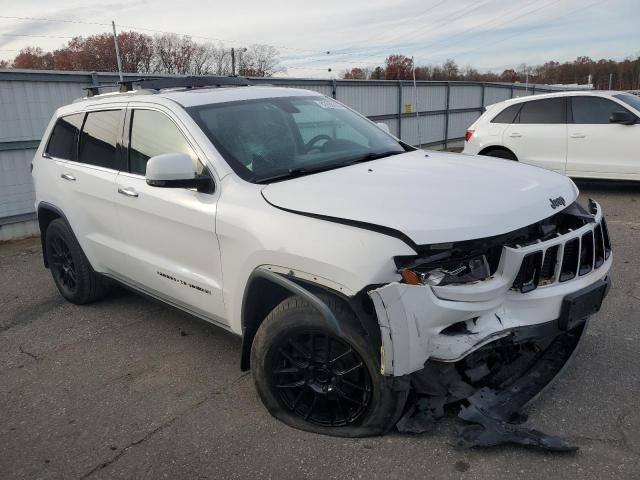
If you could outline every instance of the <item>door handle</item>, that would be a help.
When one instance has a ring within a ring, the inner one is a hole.
[[[140,195],[133,188],[129,187],[124,187],[126,188],[118,188],[117,192],[120,194],[130,197],[137,197]]]
[[[522,134],[515,132],[509,134],[509,137],[514,138],[521,138],[522,136]]]
[[[68,173],[62,173],[61,176],[61,178],[69,181],[76,181],[76,177]]]
[[[574,133],[570,135],[570,138],[576,138],[576,139],[580,138],[584,138],[587,136],[584,134],[578,133]]]

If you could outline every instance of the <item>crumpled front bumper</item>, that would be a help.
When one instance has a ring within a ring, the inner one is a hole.
[[[504,247],[497,272],[489,279],[471,284],[439,286],[411,285],[395,282],[367,292],[374,303],[382,338],[382,353],[381,372],[386,375],[402,376],[421,370],[428,359],[446,362],[456,362],[488,343],[511,334],[519,328],[542,324],[557,320],[560,316],[565,297],[606,279],[612,263],[612,255],[608,254],[599,265],[596,256],[596,248],[592,248],[593,260],[591,270],[581,275],[580,264],[576,265],[575,277],[561,282],[560,275],[565,249],[570,242],[586,242],[590,237],[593,245],[602,238],[602,214],[599,205],[595,204],[594,222],[568,233],[549,240],[520,247]],[[557,259],[553,277],[533,290],[523,293],[512,288],[525,257],[539,251],[544,255],[556,246]]]

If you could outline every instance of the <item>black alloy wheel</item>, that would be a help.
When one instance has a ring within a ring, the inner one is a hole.
[[[316,425],[328,427],[339,427],[351,424],[359,419],[366,411],[371,400],[372,384],[370,376],[362,358],[351,346],[325,332],[308,332],[291,335],[273,349],[269,359],[270,385],[276,395],[290,412],[306,421]]]
[[[50,251],[51,269],[55,279],[62,289],[66,290],[69,295],[76,294],[78,287],[78,278],[75,264],[69,247],[63,237],[54,233],[50,240]]]

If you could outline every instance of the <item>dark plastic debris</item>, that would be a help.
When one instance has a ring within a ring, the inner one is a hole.
[[[585,327],[584,323],[569,331],[549,330],[548,326],[536,327],[528,331],[521,331],[486,346],[457,363],[427,362],[424,369],[411,375],[412,401],[403,416],[396,425],[400,432],[421,433],[433,430],[437,421],[453,408],[459,407],[458,418],[466,423],[459,429],[458,445],[463,448],[478,447],[487,447],[510,443],[536,447],[551,451],[565,452],[574,451],[578,448],[557,437],[518,425],[528,420],[523,411],[561,371],[576,349]]]

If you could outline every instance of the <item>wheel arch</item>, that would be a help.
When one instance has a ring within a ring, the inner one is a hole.
[[[502,145],[492,145],[485,147],[479,151],[477,155],[488,155],[492,152],[498,151],[501,150],[510,153],[517,161],[517,157],[515,153],[510,149],[509,148]]]
[[[40,202],[37,211],[37,217],[40,233],[43,256],[44,266],[49,269],[49,262],[47,256],[45,245],[47,228],[51,222],[57,219],[62,219],[67,225],[73,234],[73,231],[67,219],[62,210],[57,207],[56,206],[46,202]]]
[[[381,343],[380,334],[372,303],[370,309],[366,303],[370,299],[363,290],[351,298],[330,288],[291,276],[277,273],[258,268],[250,276],[243,296],[241,317],[242,323],[241,370],[246,371],[250,369],[250,356],[254,337],[260,325],[272,310],[286,298],[296,295],[303,297],[317,309],[325,318],[328,324],[332,325],[339,337],[340,334],[340,324],[326,304],[319,298],[318,294],[330,295],[352,310],[366,335]]]

